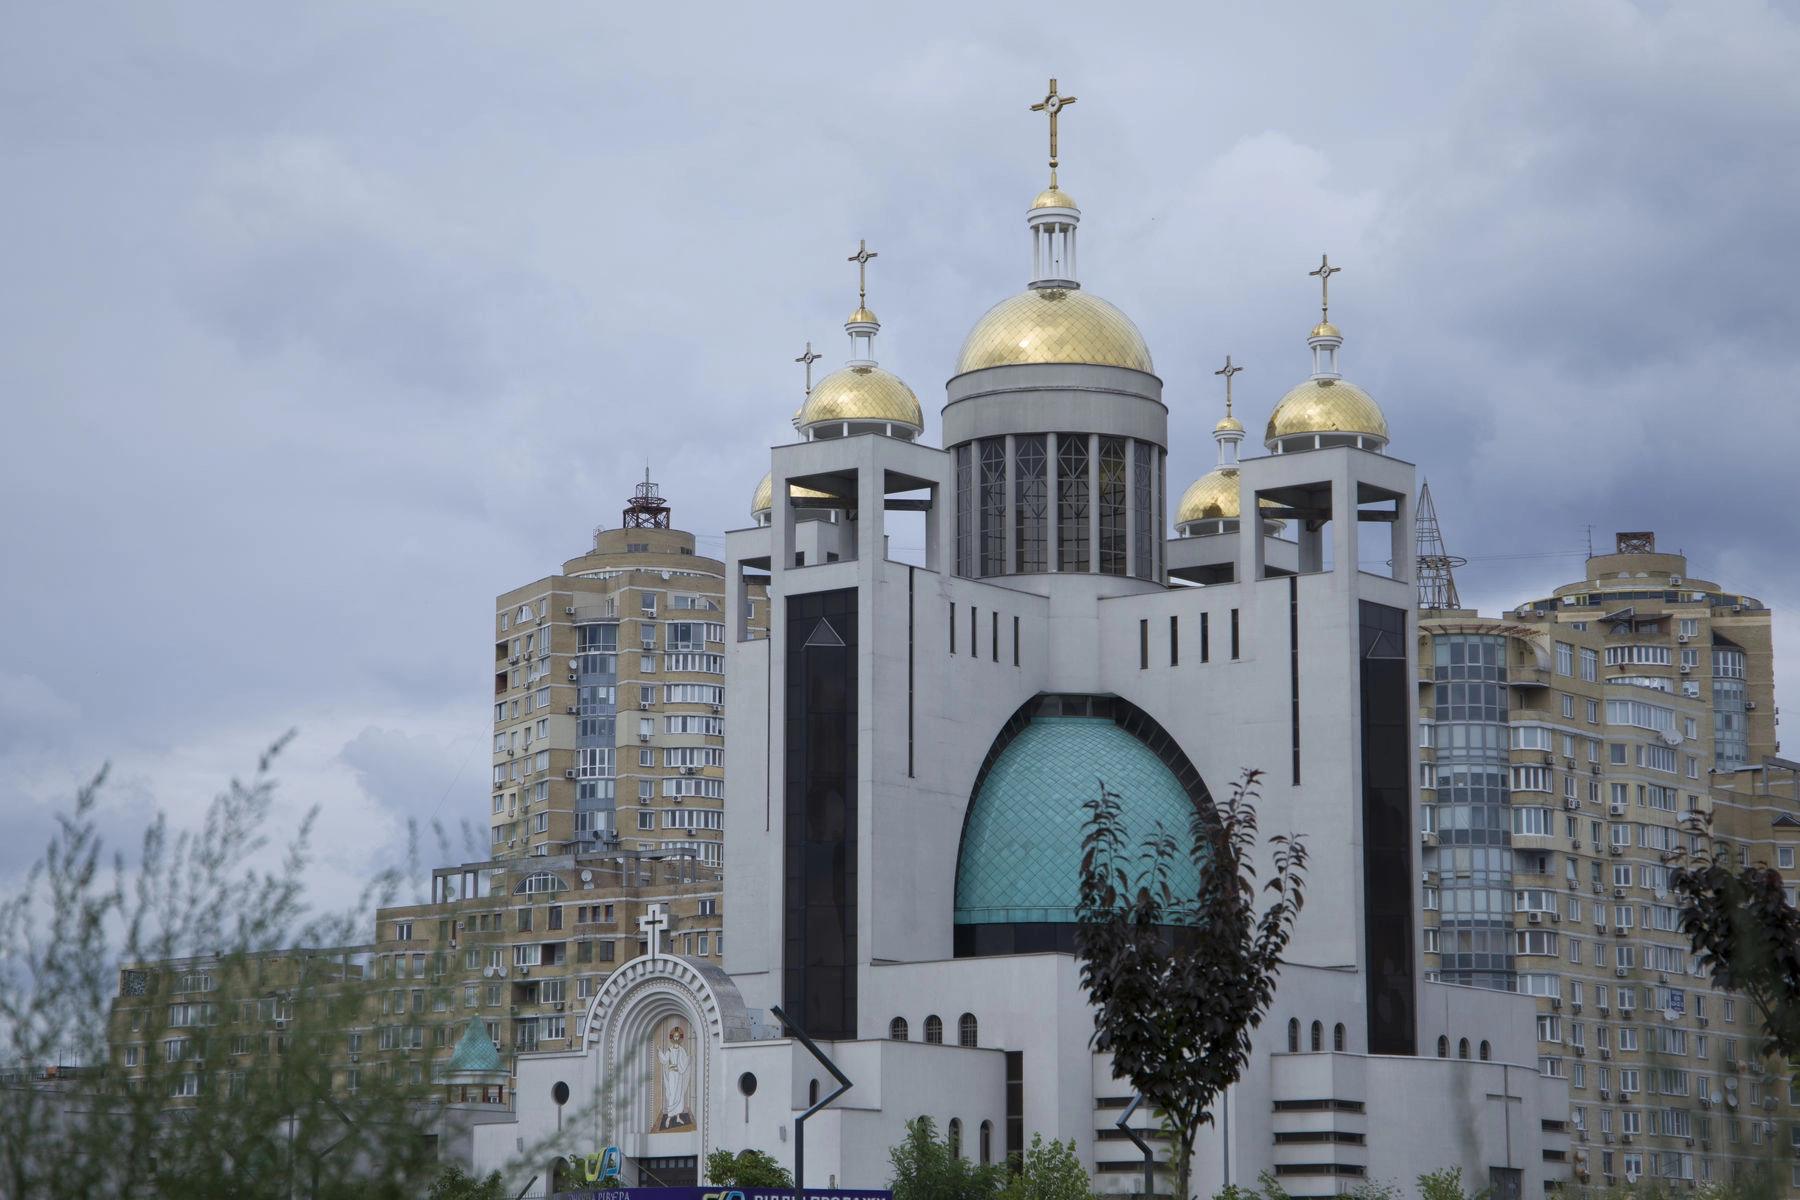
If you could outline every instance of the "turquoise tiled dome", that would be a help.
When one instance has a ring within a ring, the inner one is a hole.
[[[1155,834],[1158,823],[1185,847],[1194,804],[1178,780],[1150,748],[1110,719],[1083,717],[1034,717],[1001,752],[981,784],[965,825],[957,873],[955,919],[956,924],[1063,923],[1078,920],[1081,849],[1087,812],[1083,805],[1097,794],[1101,781],[1121,796],[1127,844],[1134,847]],[[1195,896],[1199,884],[1197,867],[1185,856],[1171,865],[1170,884],[1178,895]]]

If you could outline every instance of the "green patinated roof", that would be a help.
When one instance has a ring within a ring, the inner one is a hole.
[[[1037,717],[1007,745],[984,778],[966,822],[958,865],[954,920],[959,924],[1075,922],[1079,903],[1081,847],[1088,811],[1082,806],[1097,794],[1101,782],[1121,796],[1127,845],[1134,847],[1155,834],[1158,823],[1185,848],[1194,805],[1178,780],[1149,747],[1108,718]],[[1172,865],[1169,882],[1177,895],[1194,896],[1198,890],[1198,870],[1185,855]]]
[[[454,1052],[443,1068],[446,1074],[503,1072],[506,1068],[498,1051],[489,1035],[484,1021],[477,1016],[472,1017]]]

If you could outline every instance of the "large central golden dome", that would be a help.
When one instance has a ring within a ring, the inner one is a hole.
[[[814,386],[803,407],[799,421],[802,426],[831,421],[889,421],[923,428],[922,409],[912,390],[894,374],[879,367],[845,367],[829,374]]]
[[[957,374],[997,366],[1036,363],[1081,363],[1124,367],[1154,374],[1152,359],[1144,339],[1132,321],[1114,305],[1083,290],[1035,288],[998,303],[977,322],[963,343],[956,369]]]
[[[1387,440],[1388,426],[1380,407],[1366,391],[1341,379],[1313,378],[1290,390],[1276,406],[1268,422],[1265,438],[1271,446],[1277,439],[1296,434],[1315,433],[1344,433],[1372,435]]]

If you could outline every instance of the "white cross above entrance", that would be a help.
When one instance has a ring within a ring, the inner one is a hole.
[[[649,957],[654,960],[660,956],[660,937],[662,930],[668,927],[669,921],[661,905],[653,904],[648,907],[646,915],[638,919],[638,928],[647,935]]]

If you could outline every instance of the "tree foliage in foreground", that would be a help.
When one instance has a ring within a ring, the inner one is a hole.
[[[1759,863],[1736,868],[1727,847],[1716,852],[1702,851],[1671,873],[1671,888],[1681,899],[1680,922],[1702,967],[1719,988],[1744,994],[1756,1008],[1768,1042],[1762,1052],[1792,1058],[1800,1055],[1800,915],[1787,900],[1784,880],[1777,870]]]
[[[1006,1168],[998,1164],[971,1163],[962,1147],[952,1147],[947,1140],[937,1139],[935,1123],[928,1117],[921,1117],[906,1124],[906,1137],[901,1144],[890,1149],[893,1200],[991,1200],[1006,1181]]]
[[[1160,1116],[1173,1138],[1178,1194],[1187,1197],[1193,1145],[1216,1097],[1238,1078],[1251,1053],[1251,1035],[1273,1000],[1280,959],[1302,905],[1306,846],[1296,837],[1277,835],[1267,839],[1275,873],[1260,889],[1274,897],[1257,912],[1255,803],[1260,771],[1246,770],[1224,804],[1195,808],[1184,842],[1163,828],[1138,846],[1128,846],[1120,796],[1101,785],[1098,796],[1087,804],[1089,817],[1082,858],[1081,905],[1076,941],[1084,985],[1097,1011],[1093,1046],[1111,1055],[1115,1074],[1128,1079]],[[1170,881],[1173,866],[1186,856],[1200,876],[1196,895],[1177,894]],[[1179,945],[1171,927],[1182,927]]]
[[[348,1090],[348,1026],[375,1026],[379,994],[367,963],[343,948],[365,941],[373,888],[355,913],[310,918],[301,897],[310,816],[274,869],[257,868],[275,790],[268,769],[280,743],[263,758],[251,783],[235,782],[214,800],[198,830],[174,834],[160,815],[145,832],[133,866],[104,845],[99,799],[105,773],[81,790],[19,891],[0,905],[0,1193],[13,1200],[125,1195],[189,1200],[324,1197],[418,1200],[437,1173],[436,1150],[421,1134],[435,1097],[431,1082],[404,1069],[384,1073],[365,1057],[357,1089]],[[120,966],[192,959],[190,972],[150,968],[128,977]],[[114,998],[142,981],[148,995],[140,1002],[113,1015]]]
[[[764,1151],[748,1149],[735,1153],[725,1148],[710,1152],[705,1161],[705,1177],[710,1183],[724,1187],[767,1189],[793,1188],[793,1175]]]

